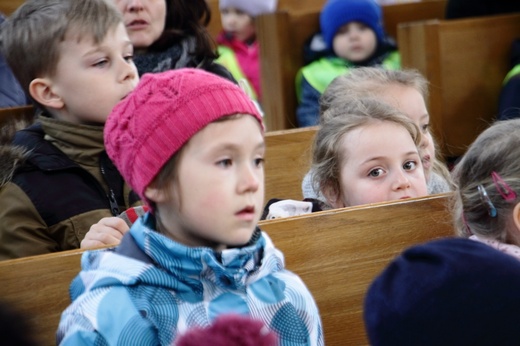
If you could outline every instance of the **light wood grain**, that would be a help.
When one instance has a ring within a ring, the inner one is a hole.
[[[265,180],[265,203],[273,198],[291,199],[302,200],[303,198],[301,186],[302,180],[304,176],[309,170],[311,162],[311,153],[313,141],[318,127],[311,127],[311,128],[287,130],[267,132],[265,136],[266,145]]]
[[[362,301],[368,285],[390,260],[407,247],[440,237],[449,236],[453,233],[449,213],[445,206],[450,195],[436,195],[419,199],[327,211],[298,217],[260,222],[260,227],[269,234],[278,248],[282,250],[285,256],[287,268],[300,275],[314,296],[320,310],[327,345],[362,345],[367,344],[362,317]],[[54,345],[55,334],[62,311],[69,305],[68,289],[71,281],[80,270],[81,249],[0,262],[0,297],[14,305],[30,318],[43,345]]]
[[[287,267],[298,274],[310,289],[319,307],[324,329],[326,346],[368,345],[362,317],[363,299],[368,286],[379,272],[397,255],[407,247],[433,239],[453,235],[451,217],[446,206],[448,195],[438,195],[415,200],[343,209],[286,219],[272,220],[261,222],[260,227],[270,235],[275,245],[284,252]]]

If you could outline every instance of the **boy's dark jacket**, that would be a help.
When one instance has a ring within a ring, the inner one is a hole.
[[[41,123],[37,123],[21,131],[17,132],[12,142],[4,138],[0,151],[0,234],[0,260],[79,248],[81,241],[91,226],[102,218],[116,215],[130,206],[139,203],[137,195],[130,190],[104,152],[102,142],[102,126],[88,126],[99,140],[99,158],[95,157],[90,158],[80,152],[93,143],[91,133],[82,136],[78,133],[65,135],[71,145],[67,150],[68,153],[78,153],[78,157],[83,157],[89,160],[75,162],[47,139]],[[54,126],[53,119],[39,118],[50,127]],[[112,204],[108,196],[113,190],[116,202]],[[100,173],[103,166],[104,174]]]

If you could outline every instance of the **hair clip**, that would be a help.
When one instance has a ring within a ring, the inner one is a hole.
[[[494,183],[497,190],[504,200],[508,201],[509,202],[516,200],[517,196],[516,192],[503,180],[497,172],[493,171],[491,174]]]
[[[490,199],[485,188],[481,185],[476,186],[480,195],[481,201],[487,206],[488,210],[488,214],[493,218],[497,216],[497,211]]]

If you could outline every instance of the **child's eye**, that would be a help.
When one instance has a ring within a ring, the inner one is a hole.
[[[383,169],[379,168],[375,168],[377,169],[374,169],[369,172],[369,176],[372,177],[377,177],[381,176],[384,172]]]
[[[106,66],[107,63],[108,65],[108,61],[107,59],[103,59],[101,60],[100,60],[93,64],[93,67],[98,67],[100,68]]]
[[[265,164],[265,159],[263,158],[258,158],[256,159],[255,160],[255,165],[258,167],[263,166],[264,162]]]
[[[406,170],[410,170],[408,171],[415,169],[417,165],[418,164],[414,161],[408,161],[404,163],[403,168]]]
[[[131,55],[128,55],[124,57],[125,61],[129,63],[133,61],[133,55],[129,54]]]
[[[218,167],[219,166],[224,167],[228,167],[232,165],[232,160],[230,159],[224,159],[217,162]]]
[[[430,125],[431,124],[424,124],[423,126],[422,124],[422,129],[423,133],[424,133],[428,132]]]

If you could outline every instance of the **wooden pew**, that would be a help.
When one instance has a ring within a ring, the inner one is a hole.
[[[430,82],[429,110],[434,133],[439,140],[444,154],[448,156],[458,156],[463,154],[468,146],[495,118],[498,108],[498,100],[503,80],[509,69],[510,48],[514,39],[520,37],[520,14],[505,15],[458,20],[436,20],[402,24],[398,27],[398,38],[403,66],[418,69]]]
[[[314,8],[304,12],[293,13],[286,11],[281,11],[271,14],[262,15],[257,18],[257,33],[260,46],[262,91],[263,95],[262,105],[265,112],[268,129],[273,130],[278,130],[296,127],[296,120],[295,116],[297,104],[295,88],[295,77],[297,72],[303,65],[303,44],[311,35],[319,30],[319,9]],[[391,36],[396,37],[397,23],[436,18],[444,18],[444,11],[446,0],[434,0],[382,6],[385,30]]]
[[[437,238],[453,235],[450,212],[445,206],[450,195],[445,194],[412,200],[385,203],[347,208],[286,219],[270,220],[259,226],[270,235],[275,245],[284,252],[287,267],[299,275],[313,294],[319,308],[324,328],[325,344],[329,346],[340,345],[368,345],[362,315],[363,299],[368,286],[379,272],[397,255],[409,246]]]
[[[324,327],[326,345],[358,345],[367,344],[362,317],[362,301],[368,285],[387,263],[403,250],[412,245],[452,234],[451,217],[445,205],[450,195],[445,194],[416,199],[334,210],[285,219],[262,221],[259,226],[270,235],[276,246],[284,252],[287,267],[302,277],[317,302]],[[43,345],[53,345],[61,313],[69,304],[68,289],[71,281],[80,269],[81,249],[0,262],[0,297],[14,305],[30,318]]]
[[[2,13],[6,16],[8,16],[18,8],[25,0],[2,0],[0,4],[0,13]]]
[[[294,199],[299,200],[303,200],[301,185],[302,180],[310,167],[312,146],[317,127],[268,132],[265,135],[266,146],[265,179],[265,200],[266,202],[273,198]]]

